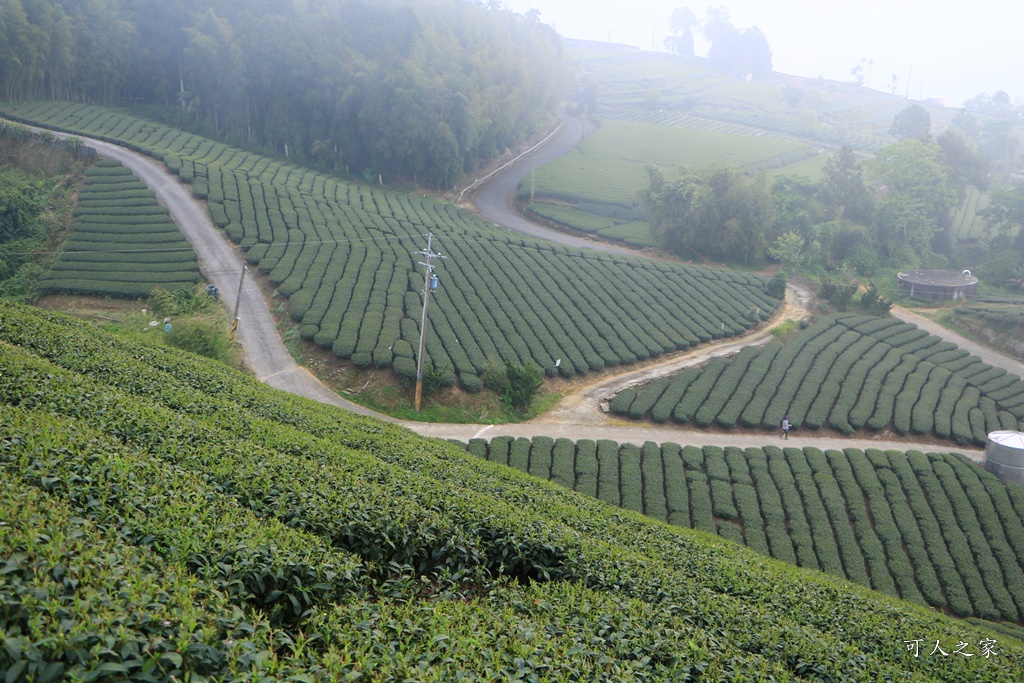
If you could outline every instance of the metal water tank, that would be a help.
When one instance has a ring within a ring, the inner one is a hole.
[[[1004,482],[1024,485],[1024,432],[1008,431],[995,431],[988,434],[984,465],[985,469],[995,474]]]

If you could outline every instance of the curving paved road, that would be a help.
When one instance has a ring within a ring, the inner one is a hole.
[[[578,237],[550,229],[527,220],[512,208],[510,200],[519,184],[533,169],[574,150],[584,135],[594,131],[591,125],[584,133],[584,125],[580,119],[561,114],[559,127],[541,144],[521,154],[511,162],[489,176],[482,182],[474,183],[474,189],[464,191],[472,201],[472,205],[466,208],[474,208],[483,216],[498,226],[569,246],[584,248],[613,253],[633,253],[629,249],[599,241]]]
[[[605,416],[595,402],[610,392],[609,385],[651,370],[643,369],[599,382],[575,395],[588,397],[587,405],[560,408],[529,423],[498,425],[445,424],[402,421],[380,414],[346,400],[331,391],[304,368],[298,366],[283,343],[258,285],[246,276],[241,293],[238,335],[247,367],[260,380],[273,387],[361,414],[400,424],[424,436],[462,440],[503,435],[529,437],[541,435],[568,439],[599,438],[638,444],[649,441],[699,445],[754,447],[776,442],[825,449],[847,447],[959,452],[979,462],[984,454],[981,450],[956,448],[942,442],[915,442],[862,438],[844,439],[802,435],[793,431],[785,442],[776,434],[750,431],[724,432],[630,423]],[[106,142],[82,138],[97,151],[131,168],[155,193],[195,248],[205,277],[219,288],[226,310],[234,311],[244,260],[241,252],[216,228],[203,207],[180,180],[156,160]],[[534,155],[523,157],[475,191],[477,207],[485,216],[514,230],[576,246],[623,252],[627,250],[570,236],[531,223],[512,211],[506,198],[530,171]],[[989,363],[1024,376],[1024,364],[980,346],[905,310],[895,308],[893,313],[963,347]],[[536,150],[537,163],[555,157],[578,142],[582,127],[568,118],[548,146]],[[693,361],[701,354],[730,353],[738,346],[762,340],[764,329],[744,337],[711,344],[665,362],[679,364]]]

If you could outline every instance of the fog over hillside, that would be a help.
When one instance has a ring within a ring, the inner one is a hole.
[[[683,0],[636,0],[625,4],[616,0],[506,0],[505,4],[516,12],[539,11],[541,20],[554,26],[564,37],[616,42],[662,51],[669,28],[668,18],[675,8],[688,6],[700,20],[708,7],[726,6],[733,25],[741,30],[756,26],[767,36],[776,72],[853,82],[852,69],[861,64],[866,86],[918,99],[941,96],[954,108],[980,93],[1008,92],[1014,100],[1024,99],[1024,74],[1018,67],[1020,50],[1016,33],[1024,20],[1024,5],[993,0],[980,0],[970,3],[941,0],[929,4],[872,0],[823,3],[816,0],[784,0],[774,3],[745,0],[702,3]],[[698,34],[697,54],[703,54]]]

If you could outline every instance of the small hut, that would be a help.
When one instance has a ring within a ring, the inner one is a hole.
[[[939,270],[915,270],[906,272],[901,272],[897,275],[899,289],[914,298],[929,301],[958,300],[966,299],[975,295],[977,291],[978,280],[968,269],[961,272]]]
[[[1005,483],[1016,483],[1024,485],[1024,433],[1006,430],[989,432],[985,454],[984,466],[986,470],[995,474]]]

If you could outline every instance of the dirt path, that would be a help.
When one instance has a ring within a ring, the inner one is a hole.
[[[563,397],[555,407],[530,422],[534,424],[575,424],[586,425],[609,424],[617,420],[602,410],[601,404],[628,387],[645,384],[655,379],[671,375],[682,369],[705,363],[712,358],[733,355],[746,346],[760,346],[772,339],[772,330],[787,320],[801,320],[811,316],[807,306],[813,295],[803,286],[789,285],[784,303],[770,320],[745,335],[710,342],[691,349],[670,354],[626,371],[599,378]]]

